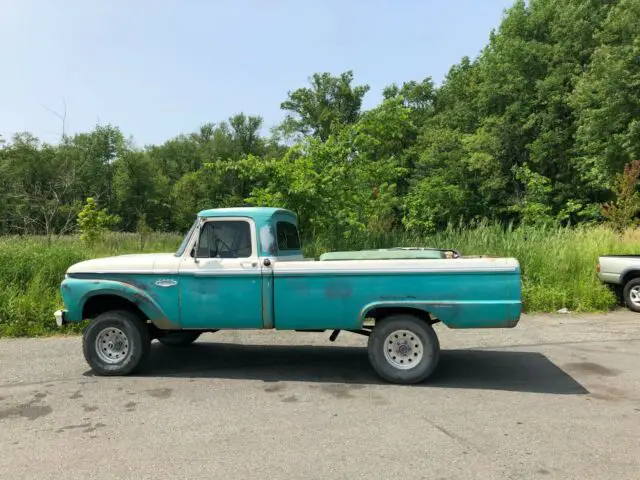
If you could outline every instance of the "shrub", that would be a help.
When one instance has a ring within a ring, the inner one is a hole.
[[[85,205],[78,215],[78,225],[81,233],[80,238],[82,242],[90,246],[103,237],[108,230],[120,220],[116,215],[109,215],[105,209],[99,209],[94,199],[90,196],[86,201]]]
[[[602,208],[602,213],[608,220],[614,230],[620,233],[636,223],[635,218],[636,214],[640,208],[640,196],[636,190],[638,179],[640,175],[640,160],[635,160],[625,166],[624,171],[618,178],[617,182],[613,188],[617,199],[613,202],[604,204]]]

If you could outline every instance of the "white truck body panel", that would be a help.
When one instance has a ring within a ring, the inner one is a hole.
[[[636,271],[640,275],[640,256],[636,255],[606,255],[599,257],[599,278],[602,282],[614,284],[623,285],[623,280],[626,275]]]

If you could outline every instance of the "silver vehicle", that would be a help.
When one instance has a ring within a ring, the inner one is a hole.
[[[617,288],[628,308],[633,311],[640,312],[640,255],[605,255],[599,257],[599,261],[596,269],[600,280]]]

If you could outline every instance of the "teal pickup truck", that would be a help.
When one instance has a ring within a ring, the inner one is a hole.
[[[65,309],[55,312],[57,325],[90,320],[83,334],[83,352],[87,362],[98,375],[125,375],[136,371],[147,359],[152,339],[169,346],[188,346],[203,333],[227,329],[262,329],[304,331],[332,331],[331,341],[343,330],[368,336],[368,355],[373,368],[385,381],[408,384],[424,381],[438,364],[440,345],[432,325],[438,321],[453,329],[486,328],[507,328],[516,326],[521,316],[521,282],[519,263],[513,258],[462,257],[457,252],[432,249],[396,249],[325,253],[318,260],[303,258],[296,214],[285,209],[244,207],[201,211],[175,253],[131,255],[94,259],[71,265],[60,287]]]

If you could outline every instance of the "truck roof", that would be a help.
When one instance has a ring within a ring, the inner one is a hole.
[[[202,210],[197,215],[201,217],[224,217],[231,216],[257,218],[270,218],[279,213],[297,218],[296,214],[292,211],[283,208],[263,207],[232,207],[230,208],[219,208]]]

